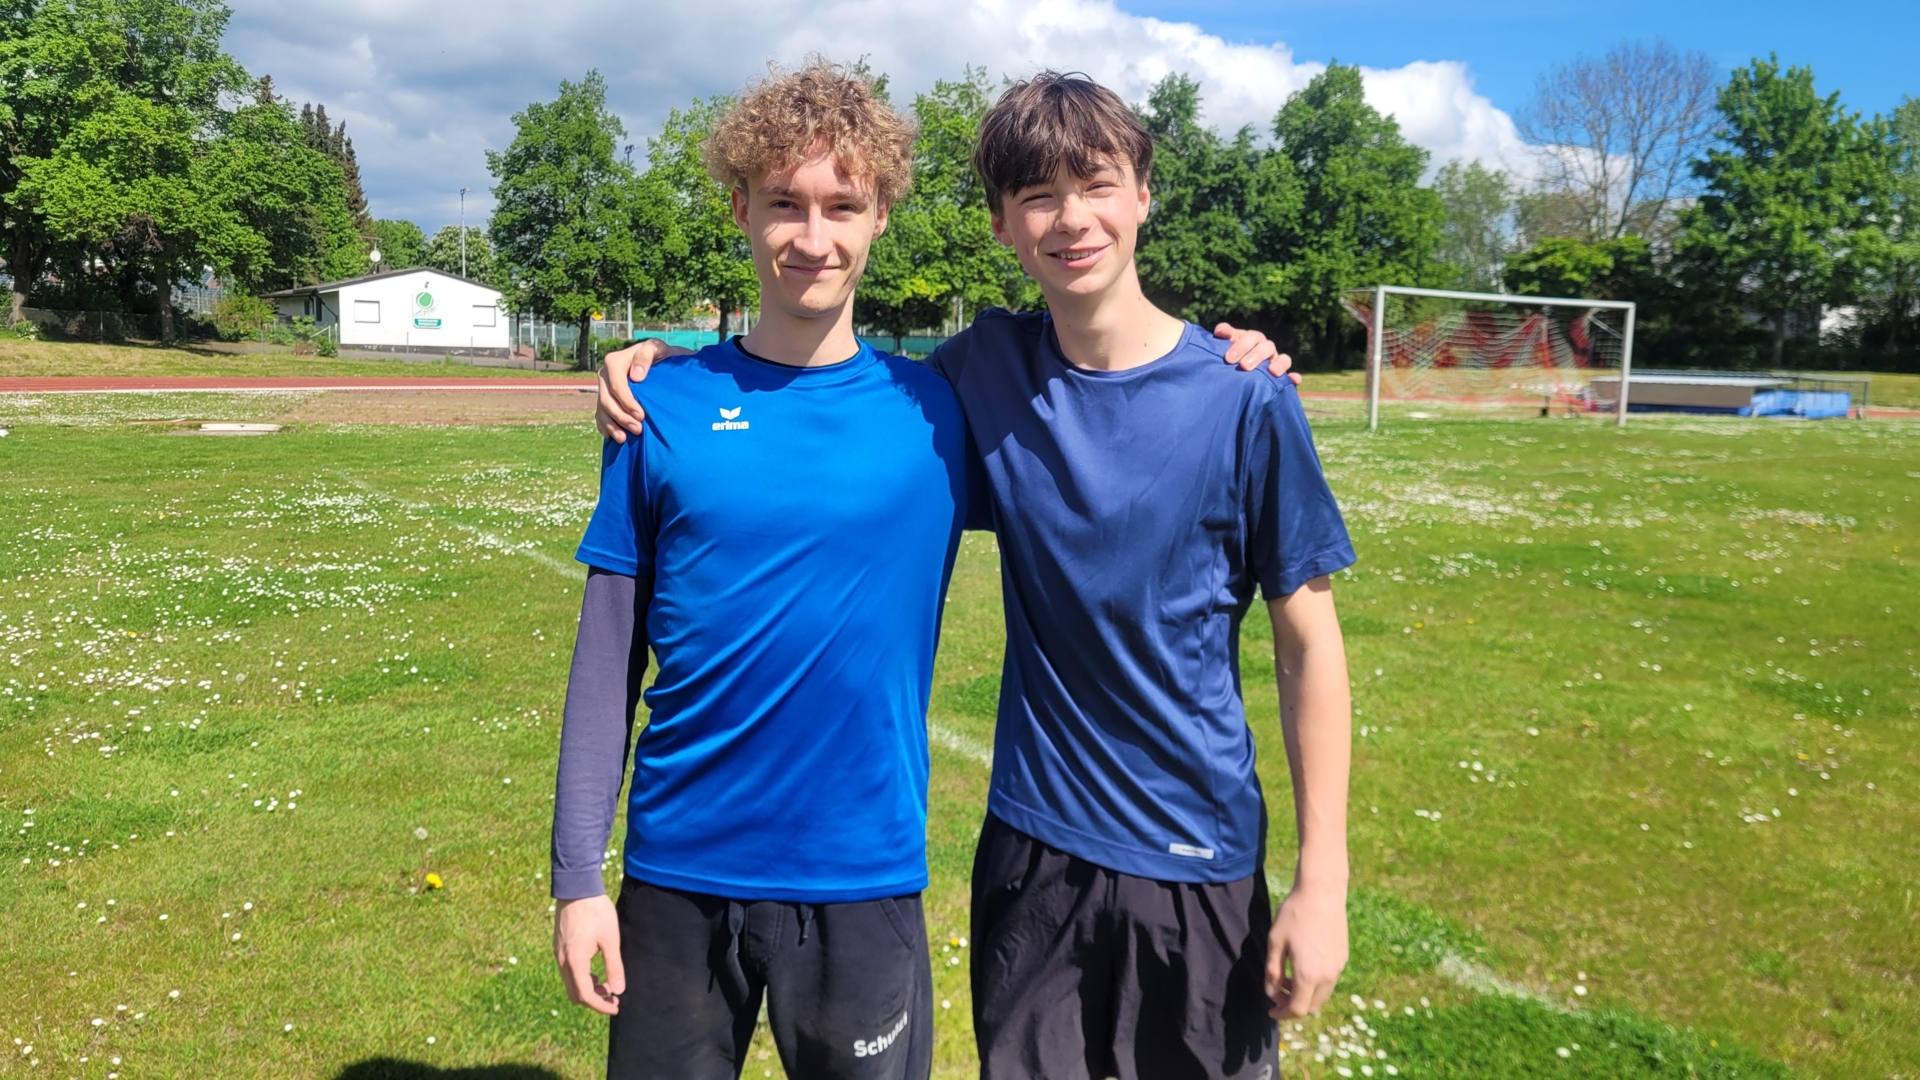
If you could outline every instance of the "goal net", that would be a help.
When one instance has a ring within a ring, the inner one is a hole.
[[[1619,388],[1630,365],[1634,305],[1628,302],[1489,294],[1388,286],[1347,292],[1343,299],[1347,310],[1368,329],[1369,427],[1377,427],[1380,400],[1476,406],[1522,405],[1625,414],[1619,408]]]

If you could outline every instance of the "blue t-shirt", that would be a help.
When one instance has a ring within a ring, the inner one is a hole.
[[[1256,590],[1274,599],[1356,560],[1340,513],[1325,482],[1297,393],[1288,379],[1242,372],[1222,361],[1226,344],[1191,324],[1171,354],[1120,373],[1078,369],[1063,359],[1048,315],[989,311],[929,359],[953,383],[985,467],[1002,557],[1007,635],[988,810],[1009,824],[1067,853],[1124,873],[1170,881],[1227,882],[1255,872],[1265,823],[1253,739],[1244,717],[1238,668],[1238,628]]]
[[[652,581],[644,627],[659,668],[646,698],[652,716],[636,743],[624,862],[629,875],[655,885],[741,899],[837,902],[905,895],[924,889],[928,754],[925,719],[942,607],[965,511],[968,449],[962,419],[949,384],[917,363],[867,348],[840,365],[799,369],[755,358],[729,342],[663,360],[633,390],[648,414],[643,436],[605,445],[600,498],[576,557],[586,564]]]

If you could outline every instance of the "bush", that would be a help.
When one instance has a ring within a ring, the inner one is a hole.
[[[227,295],[215,305],[208,319],[222,340],[231,341],[260,338],[264,325],[274,322],[277,317],[276,308],[266,300],[246,295]]]
[[[35,323],[27,319],[23,319],[11,326],[0,326],[0,338],[28,341],[34,341],[40,339],[40,329]]]

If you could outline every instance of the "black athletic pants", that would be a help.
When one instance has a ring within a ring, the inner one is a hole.
[[[665,889],[627,878],[616,903],[627,988],[611,1021],[608,1067],[609,1080],[736,1080],[741,1074],[764,997],[775,1045],[791,1080],[924,1080],[930,1074],[932,1045],[930,957],[920,896],[815,905],[775,901],[741,901]]]
[[[1278,1033],[1263,986],[1271,908],[1263,873],[1227,883],[1170,883],[1123,874],[1065,854],[988,815],[979,840],[972,878],[972,978],[974,1017],[982,1080],[1203,1080],[1222,1077],[1270,1080],[1278,1076]]]

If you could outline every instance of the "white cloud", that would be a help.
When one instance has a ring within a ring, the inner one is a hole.
[[[1196,26],[1131,15],[1107,0],[814,0],[810,4],[723,0],[653,0],[644,4],[589,0],[539,6],[501,0],[307,0],[244,5],[236,14],[227,47],[256,74],[272,74],[280,92],[296,101],[318,101],[349,127],[376,215],[411,218],[430,230],[455,218],[458,188],[470,186],[469,221],[485,215],[485,148],[502,148],[512,136],[511,114],[531,101],[551,98],[559,82],[598,67],[639,154],[669,109],[697,96],[730,91],[757,75],[769,59],[791,64],[814,50],[844,60],[866,56],[874,69],[890,74],[899,101],[972,63],[998,75],[1023,75],[1046,67],[1084,71],[1137,102],[1166,74],[1182,71],[1201,82],[1207,120],[1227,131],[1247,123],[1264,132],[1281,103],[1325,66],[1297,60],[1287,46],[1231,43]],[[1473,90],[1471,72],[1455,61],[1425,61],[1364,73],[1369,101],[1397,117],[1409,138],[1433,152],[1435,164],[1464,156],[1523,170],[1529,159],[1509,117]]]

